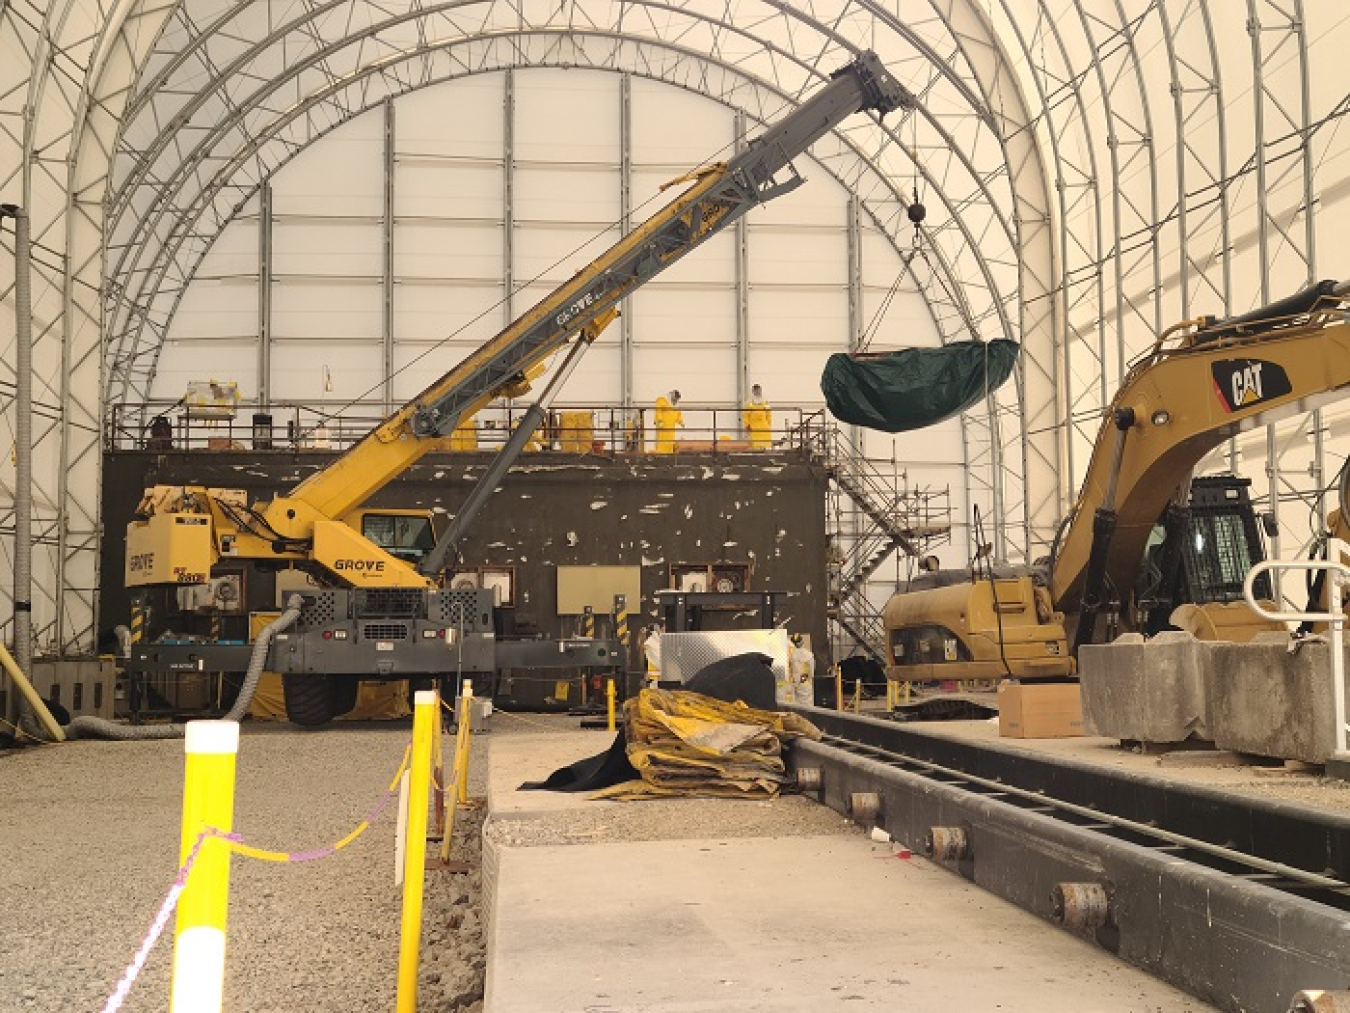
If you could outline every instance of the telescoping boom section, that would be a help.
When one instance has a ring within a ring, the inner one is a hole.
[[[333,570],[330,560],[351,559],[362,536],[342,520],[446,437],[459,424],[508,387],[537,372],[548,357],[571,341],[592,341],[614,315],[620,301],[753,208],[792,190],[803,182],[790,162],[856,112],[886,113],[912,104],[912,96],[887,72],[873,53],[865,52],[832,75],[824,85],[730,160],[698,169],[668,185],[687,185],[683,192],[385,420],[369,434],[286,495],[254,508],[216,502],[203,490],[192,490],[190,512],[211,514],[212,525],[180,525],[170,533],[179,543],[213,533],[210,564],[220,557],[222,535],[229,539],[228,554],[235,558],[306,559]],[[369,545],[361,564],[332,574],[338,581],[357,585],[432,586],[437,579]],[[143,517],[128,529],[128,554],[155,541],[147,527],[163,525],[168,519],[154,516],[153,504],[143,504]],[[143,584],[176,579],[152,564],[141,575],[128,568],[128,583]],[[169,545],[169,533],[160,529],[158,545]]]

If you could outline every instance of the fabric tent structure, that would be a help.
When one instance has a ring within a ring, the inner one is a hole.
[[[1350,105],[1339,63],[1350,25],[1331,0],[1243,0],[1222,6],[1185,0],[929,0],[922,2],[659,4],[358,3],[350,0],[231,4],[210,0],[15,0],[0,6],[0,200],[26,209],[33,235],[33,481],[21,490],[8,453],[0,463],[0,560],[14,566],[16,516],[31,509],[34,586],[31,617],[40,650],[75,656],[97,649],[96,590],[100,539],[100,436],[108,404],[148,397],[169,328],[210,248],[241,205],[265,198],[268,177],[324,134],[395,97],[450,79],[568,67],[663,83],[727,105],[752,129],[862,48],[872,48],[920,99],[917,110],[896,122],[858,124],[821,143],[813,155],[854,197],[850,263],[867,261],[862,224],[897,246],[908,240],[907,206],[919,190],[930,212],[923,236],[934,273],[915,281],[939,343],[1006,336],[1023,348],[1015,379],[984,411],[963,416],[961,463],[968,500],[994,519],[997,555],[1030,559],[1045,550],[1081,476],[1097,417],[1129,360],[1168,324],[1203,313],[1232,317],[1323,278],[1344,276],[1350,132],[1339,129]],[[1276,513],[1333,474],[1345,440],[1330,409],[1224,451],[1252,475],[1271,463],[1264,508]],[[0,225],[0,439],[13,446],[22,435],[15,408],[14,231]],[[9,637],[16,603],[9,583],[0,585],[0,621]],[[859,309],[848,324],[857,339],[867,323]]]

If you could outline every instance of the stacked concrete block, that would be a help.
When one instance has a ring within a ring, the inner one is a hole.
[[[1085,729],[1087,734],[1154,743],[1170,743],[1211,738],[1204,674],[1207,668],[1207,651],[1215,645],[1199,641],[1186,632],[1163,632],[1147,642],[1141,634],[1124,634],[1111,644],[1084,645],[1078,654]]]

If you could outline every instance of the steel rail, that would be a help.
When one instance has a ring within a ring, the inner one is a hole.
[[[794,740],[788,759],[802,791],[866,827],[872,826],[959,876],[1230,1013],[1290,1013],[1300,996],[1323,993],[1349,998],[1350,964],[1350,817],[1292,803],[1267,800],[1055,756],[995,741],[973,741],[908,724],[811,708],[796,708],[823,731],[822,741]]]
[[[1204,853],[1317,888],[1350,895],[1350,882],[1321,875],[1197,838],[1165,830],[1155,825],[1117,816],[1109,812],[1055,798],[1038,789],[1024,789],[1005,782],[969,774],[958,769],[913,758],[901,753],[827,734],[822,741],[853,752],[887,757],[886,762],[921,768],[930,774],[947,776],[992,789],[998,795],[1012,795],[1042,804],[1038,811],[1050,809],[1068,812],[1095,820],[1097,825],[1072,824],[1079,829],[1098,833],[1107,827],[1123,829],[1175,845]]]

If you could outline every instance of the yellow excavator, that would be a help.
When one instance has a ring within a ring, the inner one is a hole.
[[[495,643],[490,597],[441,587],[444,567],[460,538],[545,419],[547,405],[576,366],[580,355],[616,316],[620,301],[753,208],[803,184],[791,161],[852,114],[912,108],[914,98],[870,52],[864,52],[727,162],[708,166],[671,182],[685,190],[325,467],[272,501],[254,504],[238,491],[196,487],[160,487],[148,490],[127,530],[126,583],[134,592],[129,673],[182,671],[237,672],[254,663],[247,643],[203,640],[170,642],[163,620],[178,589],[209,587],[227,565],[303,569],[319,587],[302,595],[302,605],[268,649],[267,669],[282,673],[288,718],[300,724],[321,725],[355,704],[357,678],[415,678],[458,669],[466,674],[567,662],[577,668],[607,659],[559,653],[556,645]],[[567,348],[561,364],[445,531],[435,537],[429,514],[368,508],[370,498],[429,451],[443,448],[456,427],[498,395],[518,396],[543,371],[550,356]]]
[[[1221,602],[1239,600],[1245,571],[1261,559],[1260,538],[1242,480],[1208,481],[1192,477],[1203,456],[1237,434],[1344,397],[1350,387],[1350,284],[1326,281],[1251,313],[1222,320],[1203,318],[1179,323],[1162,334],[1150,350],[1134,362],[1102,420],[1083,486],[1044,567],[1013,569],[978,558],[970,570],[926,573],[891,598],[884,611],[890,680],[1064,679],[1075,675],[1077,648],[1096,639],[1100,617],[1107,613],[1115,630],[1149,633],[1170,622],[1217,639],[1243,639],[1257,624],[1249,609]],[[1182,573],[1190,559],[1229,571],[1220,600],[1206,599]],[[1209,523],[1195,527],[1190,504],[1203,491],[1230,508],[1208,510]]]

